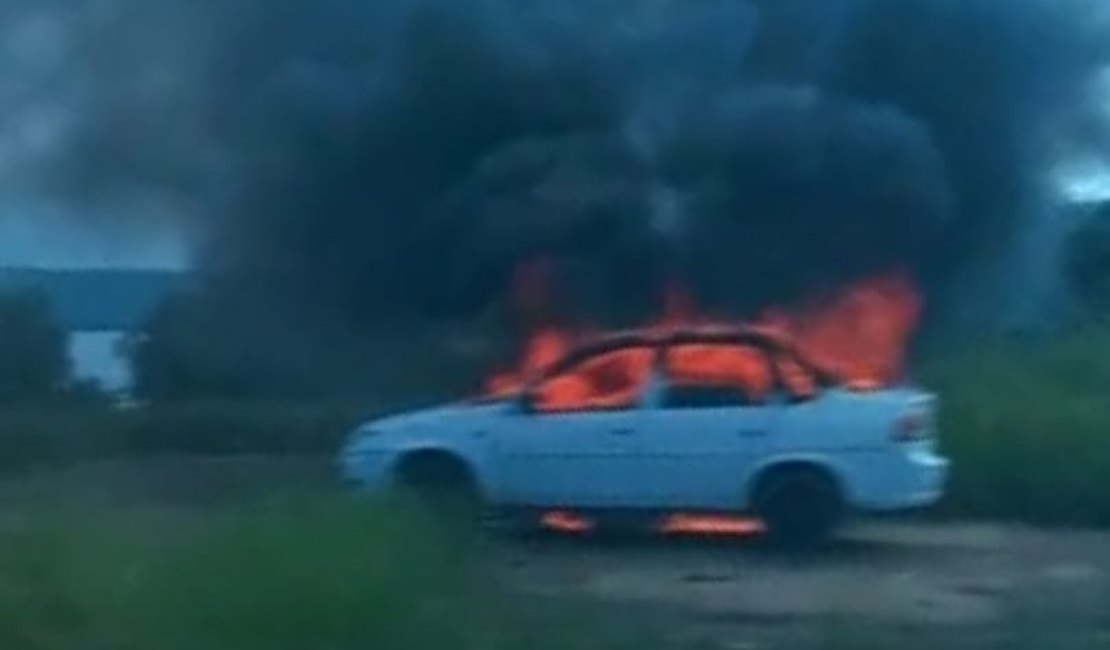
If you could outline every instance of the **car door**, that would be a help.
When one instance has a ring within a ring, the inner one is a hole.
[[[609,351],[587,359],[538,385],[493,431],[497,462],[496,472],[501,492],[508,503],[525,506],[599,508],[628,506],[634,502],[637,488],[630,466],[636,443],[636,431],[641,422],[644,392],[654,359],[655,349],[645,346]],[[602,387],[597,380],[616,367],[624,378]]]
[[[685,373],[679,365],[668,363],[676,352],[680,357],[685,350],[677,348],[667,351],[659,381],[646,400],[645,416],[637,430],[634,457],[630,463],[639,491],[636,497],[644,507],[671,509],[730,509],[740,503],[743,487],[762,454],[770,447],[786,402],[776,385],[776,374],[765,354],[752,348],[727,349],[715,344],[712,350],[690,348]]]

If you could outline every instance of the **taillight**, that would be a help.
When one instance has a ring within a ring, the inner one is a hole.
[[[928,439],[932,436],[932,419],[929,412],[922,410],[904,414],[895,421],[891,437],[893,441],[900,443],[916,442]]]

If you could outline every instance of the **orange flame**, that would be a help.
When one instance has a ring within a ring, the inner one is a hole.
[[[764,317],[760,324],[789,336],[813,364],[856,389],[874,389],[891,384],[901,379],[904,368],[906,351],[922,311],[922,300],[906,277],[900,274],[865,281],[852,287],[824,303],[795,314],[788,314],[781,310],[773,310]]]
[[[663,518],[653,530],[664,535],[691,537],[750,537],[765,533],[765,525],[757,519],[733,516],[700,514],[675,513]],[[578,535],[592,533],[597,526],[595,521],[570,511],[557,510],[544,513],[539,521],[542,529],[557,533]]]
[[[591,532],[594,528],[594,522],[570,512],[562,511],[553,511],[544,514],[541,519],[541,526],[546,529],[555,532],[571,534],[581,534]]]
[[[506,396],[520,391],[530,379],[539,375],[547,368],[558,361],[572,349],[572,338],[563,331],[553,328],[546,328],[533,333],[526,345],[521,364],[516,370],[495,375],[487,381],[487,392],[494,396]]]
[[[756,322],[731,324],[698,315],[687,295],[674,289],[668,292],[664,313],[644,331],[662,334],[682,329],[747,328],[791,341],[805,360],[854,390],[872,390],[893,384],[902,377],[907,348],[921,314],[922,302],[910,281],[901,273],[866,280],[800,310],[770,309]],[[768,360],[756,350],[738,346],[679,345],[667,351],[664,361],[670,375],[685,384],[737,387],[755,401],[770,391],[776,371],[795,395],[810,396],[816,389],[815,379],[797,364],[785,359]],[[650,373],[654,353],[648,348],[632,348],[602,354],[567,374],[544,383],[537,391],[536,404],[547,411],[629,406]],[[487,383],[488,394],[498,397],[513,395],[569,352],[580,336],[550,326],[535,332],[528,340],[521,361],[514,371],[494,376]]]
[[[666,535],[700,536],[717,537],[745,537],[758,535],[765,532],[765,527],[763,523],[756,519],[723,516],[676,514],[665,519],[659,527],[659,532]]]

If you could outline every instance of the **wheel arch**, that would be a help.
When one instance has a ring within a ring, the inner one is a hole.
[[[395,485],[401,482],[404,472],[408,471],[414,464],[425,462],[443,462],[458,469],[475,490],[484,496],[488,495],[487,487],[477,464],[464,452],[448,446],[438,445],[418,445],[397,451],[388,472],[391,480]]]
[[[796,471],[811,471],[828,481],[842,505],[847,506],[850,502],[850,489],[843,472],[838,468],[833,460],[825,456],[809,455],[797,455],[770,459],[760,465],[752,472],[743,492],[745,508],[750,510],[755,504],[761,489],[772,479],[783,474]]]

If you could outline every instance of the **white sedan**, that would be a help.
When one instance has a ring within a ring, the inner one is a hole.
[[[888,512],[931,506],[941,498],[949,462],[937,453],[934,395],[907,387],[860,391],[840,386],[781,341],[748,330],[724,332],[632,333],[609,337],[575,351],[513,396],[437,407],[369,422],[358,427],[339,456],[345,480],[365,489],[412,488],[421,495],[469,496],[500,512],[529,513],[572,512],[601,521],[616,515],[634,514],[656,522],[676,513],[737,514],[758,516],[771,535],[783,541],[811,542],[823,539],[847,511]]]

